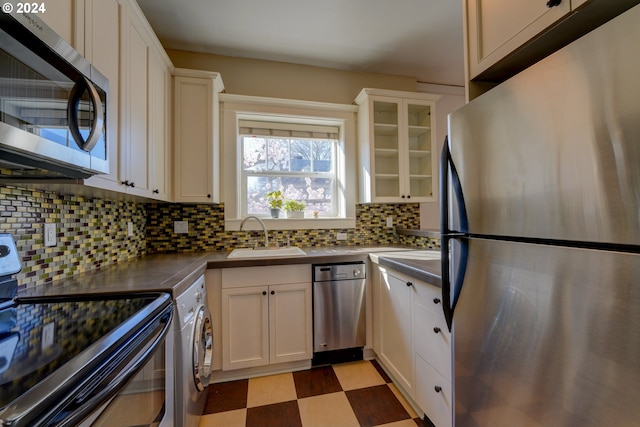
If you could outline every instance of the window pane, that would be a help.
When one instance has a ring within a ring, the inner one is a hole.
[[[334,216],[338,213],[335,210],[335,206],[332,200],[333,194],[333,179],[329,178],[306,178],[305,182],[307,194],[307,211],[311,212],[316,211],[320,213],[320,215]]]
[[[293,171],[304,172],[302,171],[309,172],[311,169],[311,158],[310,141],[306,140],[293,140],[291,143],[291,170]]]
[[[266,141],[264,138],[248,137],[243,137],[243,170],[252,170],[257,171],[266,170]]]
[[[270,139],[267,140],[268,149],[267,147],[268,157],[268,170],[273,171],[289,171],[289,160],[290,154],[289,145],[289,141],[285,139]]]
[[[312,141],[312,145],[313,171],[318,172],[328,172],[333,171],[333,147],[336,145],[331,141]]]
[[[323,217],[335,217],[339,211],[337,201],[332,200],[336,191],[336,166],[335,162],[337,141],[305,139],[282,137],[266,137],[244,136],[242,140],[243,164],[243,175],[246,186],[244,193],[246,204],[242,209],[244,214],[267,216],[271,213],[266,198],[267,193],[274,190],[281,190],[285,199],[302,201],[306,202],[308,217],[316,210]]]
[[[253,176],[247,176],[247,213],[252,214],[265,215],[271,213],[266,198],[266,193],[281,188],[280,178],[275,177]]]

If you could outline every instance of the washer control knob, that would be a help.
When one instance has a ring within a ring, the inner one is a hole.
[[[196,301],[199,303],[200,303],[203,297],[203,295],[201,291],[197,291],[195,294]]]

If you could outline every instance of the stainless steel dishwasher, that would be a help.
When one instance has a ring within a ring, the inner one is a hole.
[[[363,261],[357,263],[325,264],[313,266],[313,326],[314,331],[313,342],[314,353],[313,360],[314,365],[362,359],[362,350],[366,340],[365,317],[365,299],[366,265]]]

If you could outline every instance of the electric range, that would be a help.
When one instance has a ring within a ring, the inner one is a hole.
[[[0,234],[0,425],[92,425],[92,421],[104,416],[105,411],[127,384],[136,383],[136,391],[154,398],[146,406],[157,407],[148,417],[149,424],[160,423],[167,408],[162,377],[137,381],[138,374],[153,357],[165,359],[157,347],[162,346],[171,323],[172,307],[170,295],[163,293],[148,293],[144,294],[56,296],[19,298],[16,294],[18,282],[15,276],[21,269],[21,262],[13,237],[8,234]],[[107,425],[119,425],[116,421]],[[136,424],[148,422],[143,420]]]

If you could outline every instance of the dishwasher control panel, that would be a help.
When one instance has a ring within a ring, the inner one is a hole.
[[[346,280],[362,279],[366,278],[366,265],[363,261],[362,263],[336,264],[314,265],[313,282],[333,281]]]

